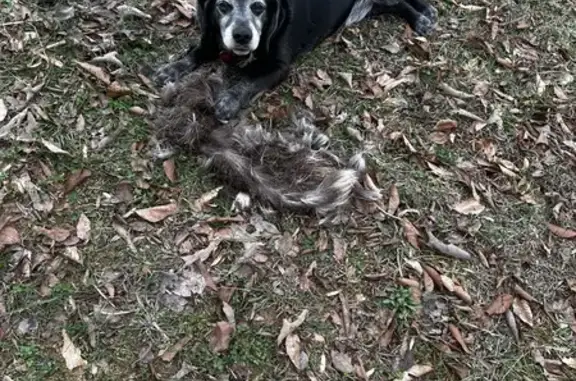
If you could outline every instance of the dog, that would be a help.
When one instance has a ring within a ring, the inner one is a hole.
[[[191,46],[183,57],[158,69],[152,78],[160,86],[177,81],[203,64],[220,59],[228,64],[230,71],[229,76],[236,80],[219,94],[215,107],[215,115],[222,123],[233,119],[259,94],[276,86],[286,78],[295,60],[341,30],[366,18],[386,14],[396,15],[404,19],[417,34],[425,35],[433,31],[437,16],[435,8],[422,0],[197,0],[197,16],[201,31],[200,44]]]

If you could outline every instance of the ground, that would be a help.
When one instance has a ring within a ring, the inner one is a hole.
[[[154,67],[180,51],[198,34],[187,0],[130,1],[124,0],[70,2],[72,6],[50,1],[0,0],[0,258],[0,372],[4,380],[272,380],[412,380],[555,380],[576,380],[576,231],[576,63],[576,14],[565,1],[434,0],[439,12],[439,28],[426,39],[415,38],[401,21],[391,18],[368,21],[329,41],[301,61],[287,83],[258,100],[253,116],[263,122],[283,117],[289,106],[309,107],[326,121],[322,124],[338,149],[349,151],[366,148],[370,172],[385,197],[380,208],[355,212],[346,226],[322,227],[313,217],[260,215],[258,211],[239,215],[231,212],[231,194],[216,191],[221,183],[199,168],[195,157],[180,155],[164,162],[147,156],[151,131],[146,116],[154,110],[156,91],[139,74],[146,65]],[[195,255],[202,257],[193,266],[183,267]]]

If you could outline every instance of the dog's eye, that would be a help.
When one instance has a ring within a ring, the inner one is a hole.
[[[230,3],[223,1],[217,4],[218,9],[222,14],[226,14],[230,12],[233,8],[233,7]]]
[[[265,5],[262,3],[258,2],[251,5],[250,7],[253,13],[258,16],[262,14],[263,13],[265,9]]]

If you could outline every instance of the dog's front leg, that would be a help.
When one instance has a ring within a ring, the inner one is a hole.
[[[182,57],[175,61],[164,65],[157,69],[153,75],[153,79],[157,86],[161,87],[170,82],[176,82],[203,64],[211,61],[217,58],[217,51],[213,48],[212,44],[201,43],[200,45],[194,45],[190,47]]]
[[[288,76],[289,70],[288,65],[278,65],[271,69],[266,74],[257,76],[242,76],[240,80],[227,89],[221,92],[218,97],[215,106],[215,114],[218,120],[223,121],[228,121],[237,117],[239,113],[243,108],[247,107],[255,96],[264,91],[272,89]]]

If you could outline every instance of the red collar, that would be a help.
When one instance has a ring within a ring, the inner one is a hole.
[[[232,64],[235,60],[236,62],[237,58],[235,54],[229,51],[222,51],[219,55],[220,60],[227,64]]]

